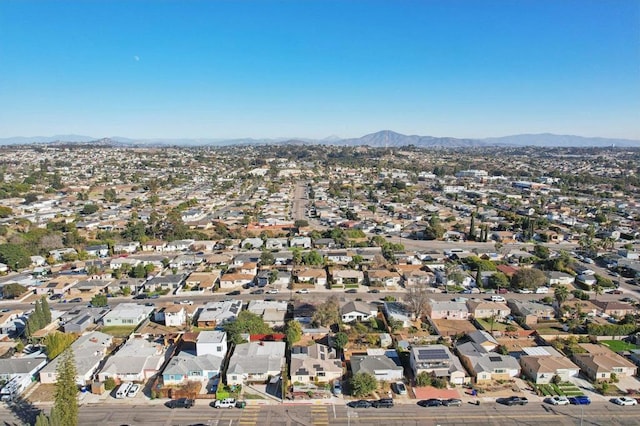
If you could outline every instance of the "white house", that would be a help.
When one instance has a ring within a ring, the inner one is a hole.
[[[149,316],[154,309],[155,308],[133,303],[122,303],[119,304],[103,317],[103,324],[106,326],[136,326]]]
[[[104,381],[107,377],[111,377],[118,381],[130,381],[141,382],[152,377],[159,372],[159,370],[165,360],[165,348],[162,341],[156,341],[142,337],[131,336],[119,350],[115,354],[108,358],[106,363],[98,375],[100,381]]]
[[[285,362],[285,352],[286,346],[285,342],[260,341],[240,344],[236,345],[235,350],[229,361],[229,365],[226,374],[226,381],[228,385],[233,385],[242,384],[246,382],[264,382],[270,377],[274,377],[280,375]]]
[[[346,323],[353,321],[364,321],[368,320],[373,317],[377,314],[377,309],[374,309],[366,303],[357,301],[350,301],[345,304],[341,309],[341,313],[342,321]]]

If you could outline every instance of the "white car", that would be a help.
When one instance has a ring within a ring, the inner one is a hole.
[[[137,384],[132,384],[127,393],[127,397],[135,397],[137,394],[140,388],[141,387]]]
[[[301,294],[309,294],[309,290],[305,288],[303,289],[301,289],[296,292],[296,293]]]
[[[226,398],[222,400],[216,400],[214,404],[214,408],[232,408],[234,407],[236,402],[234,398]]]
[[[193,301],[189,300],[184,300],[179,302],[180,305],[193,305]]]
[[[621,406],[628,406],[637,405],[637,400],[633,398],[627,397],[618,397],[611,400],[614,403]]]
[[[405,395],[407,394],[407,390],[405,385],[401,382],[395,382],[394,385],[396,392],[400,395]]]
[[[568,405],[571,403],[570,402],[566,396],[553,396],[545,399],[546,402],[553,405]]]
[[[523,294],[532,294],[533,292],[532,290],[528,289],[520,289],[518,292],[518,293]]]
[[[271,289],[266,292],[269,294],[278,294],[279,292],[279,290],[277,289]]]

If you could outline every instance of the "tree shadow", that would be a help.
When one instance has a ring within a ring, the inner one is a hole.
[[[12,413],[24,423],[31,425],[35,423],[37,417],[42,410],[36,406],[32,404],[29,400],[22,398],[18,398],[11,402],[7,403],[7,406]]]

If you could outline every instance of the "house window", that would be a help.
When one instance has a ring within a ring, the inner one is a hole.
[[[222,352],[222,348],[223,347],[219,346],[215,349],[217,349],[217,352]]]
[[[496,374],[502,374],[506,372],[506,370],[504,369],[495,369],[494,372]]]
[[[319,377],[324,377],[326,376],[326,372],[318,372],[317,375]]]
[[[601,378],[606,378],[606,373],[601,373]]]

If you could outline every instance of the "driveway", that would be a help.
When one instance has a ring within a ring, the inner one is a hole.
[[[618,383],[615,383],[615,386],[622,391],[625,392],[630,389],[636,390],[636,391],[640,390],[640,381],[633,377],[619,377],[619,379]]]

